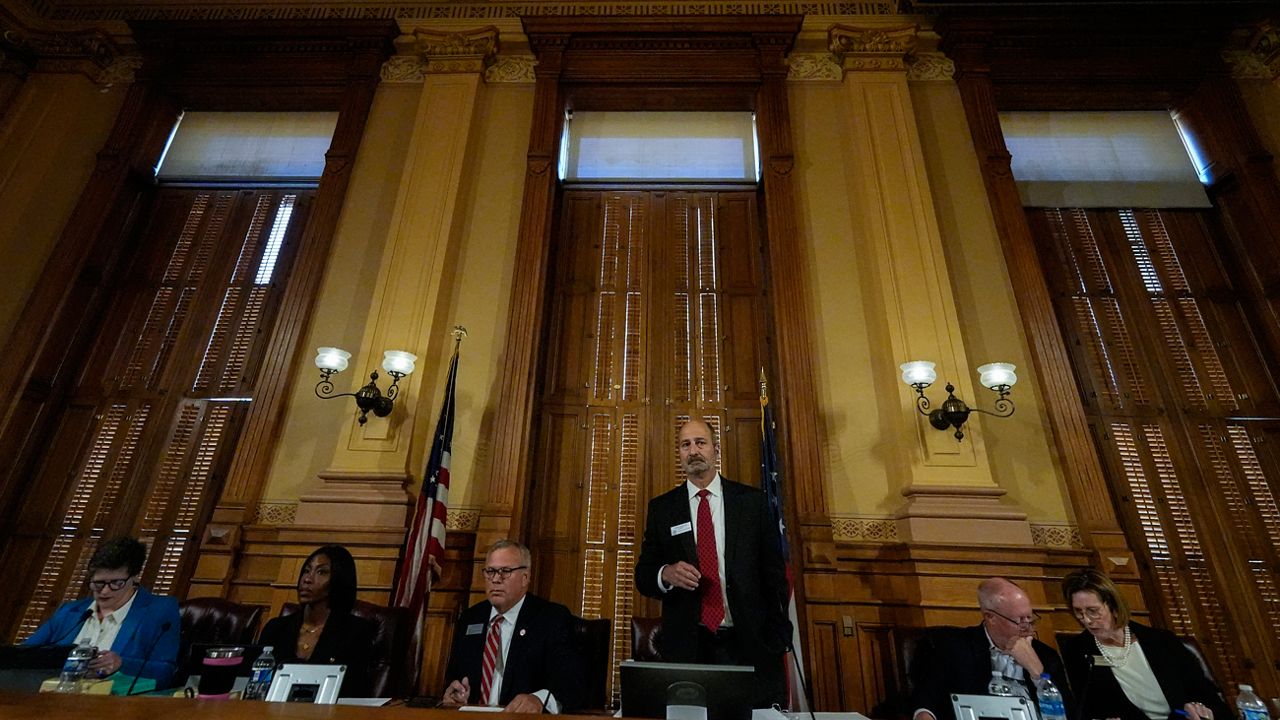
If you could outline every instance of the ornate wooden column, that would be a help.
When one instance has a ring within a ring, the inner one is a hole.
[[[560,82],[561,62],[569,35],[540,34],[530,40],[538,62],[535,67],[535,94],[512,290],[507,321],[507,337],[497,406],[499,410],[495,423],[493,457],[476,540],[476,552],[482,555],[489,544],[502,537],[522,537],[524,530],[524,503],[529,484],[533,421],[537,387],[538,341],[542,333],[544,302],[556,185],[556,169],[563,118]]]
[[[942,48],[957,66],[956,78],[1005,257],[1044,401],[1068,482],[1068,489],[1084,544],[1098,552],[1104,571],[1135,573],[1133,557],[1110,502],[1110,492],[1079,398],[1067,349],[1056,320],[1049,292],[1037,257],[1032,237],[1011,171],[1011,159],[1000,128],[994,89],[984,53],[993,36],[990,32],[976,31],[950,34],[944,32]]]

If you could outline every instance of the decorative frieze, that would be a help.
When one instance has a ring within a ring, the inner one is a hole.
[[[425,78],[426,60],[416,55],[395,55],[388,59],[382,66],[380,70],[380,79],[381,83],[402,84],[421,84]]]
[[[260,502],[257,507],[255,524],[264,525],[293,525],[296,519],[297,502]]]
[[[1232,76],[1238,79],[1260,79],[1280,82],[1280,28],[1270,23],[1261,23],[1243,50],[1231,50],[1223,53],[1224,59],[1232,71]]]
[[[416,52],[425,62],[424,72],[428,74],[439,73],[482,73],[497,54],[499,33],[496,27],[490,26],[469,32],[447,33],[418,29],[413,32]]]
[[[449,508],[447,513],[446,526],[446,531],[474,532],[478,530],[480,517],[480,511],[477,509],[455,508]]]
[[[1034,545],[1045,547],[1061,547],[1079,549],[1084,547],[1078,526],[1068,525],[1031,524],[1032,541]]]
[[[793,53],[786,58],[789,69],[787,81],[816,82],[839,81],[843,79],[843,71],[840,65],[830,53]]]
[[[160,4],[126,0],[109,5],[52,3],[45,0],[36,0],[31,3],[42,17],[64,21],[139,20],[143,19],[198,20],[321,19],[395,19],[405,26],[431,21],[451,20],[481,22],[537,16],[606,15],[633,16],[798,15],[825,16],[876,16],[893,15],[899,12],[897,0],[821,0],[814,2],[778,2],[774,0],[642,0],[631,2],[592,2],[588,0],[538,1],[499,3],[488,0],[440,0],[411,3],[367,3],[350,1],[307,5],[286,5],[269,0],[249,6],[230,2],[191,2]]]
[[[484,78],[487,83],[527,83],[531,84],[535,82],[534,68],[536,64],[536,59],[533,55],[507,56],[500,55],[495,58],[493,62],[485,71]]]
[[[847,541],[893,543],[899,542],[899,538],[895,519],[885,517],[833,517],[831,521],[833,537],[836,541]]]
[[[846,71],[865,71],[906,70],[906,57],[916,48],[918,40],[918,26],[913,24],[894,28],[868,28],[842,25],[834,25],[828,33],[829,48]]]
[[[914,52],[906,58],[907,74],[908,81],[950,81],[954,79],[955,64],[941,52]]]

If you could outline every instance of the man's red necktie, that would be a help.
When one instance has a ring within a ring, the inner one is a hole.
[[[491,621],[487,639],[482,664],[482,678],[480,704],[488,704],[493,684],[495,671],[501,652],[501,626],[503,619],[503,615],[498,615]]]
[[[708,498],[710,491],[703,489],[696,494],[700,499],[697,515],[697,550],[699,570],[702,577],[700,588],[702,594],[701,601],[701,623],[714,633],[718,630],[725,614],[719,576],[719,565],[717,552],[715,531]]]

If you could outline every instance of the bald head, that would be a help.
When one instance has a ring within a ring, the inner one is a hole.
[[[1004,578],[995,577],[984,580],[979,586],[978,591],[979,605],[983,615],[983,623],[996,646],[1005,647],[1018,636],[1030,637],[1034,635],[1034,626],[1033,621],[1036,617],[1029,598],[1023,589],[1014,583]]]

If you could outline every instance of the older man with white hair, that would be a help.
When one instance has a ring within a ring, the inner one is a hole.
[[[952,694],[986,694],[993,672],[1000,672],[1016,694],[1024,695],[1034,701],[1036,697],[1035,680],[1047,672],[1063,694],[1069,717],[1074,717],[1072,710],[1073,700],[1060,656],[1054,649],[1034,638],[1035,627],[1039,620],[1025,591],[1013,582],[1002,578],[989,578],[980,584],[978,592],[982,621],[980,625],[964,628],[939,628],[927,634],[920,642],[910,671],[913,683],[911,703],[914,708],[913,720],[955,720],[950,698]]]

